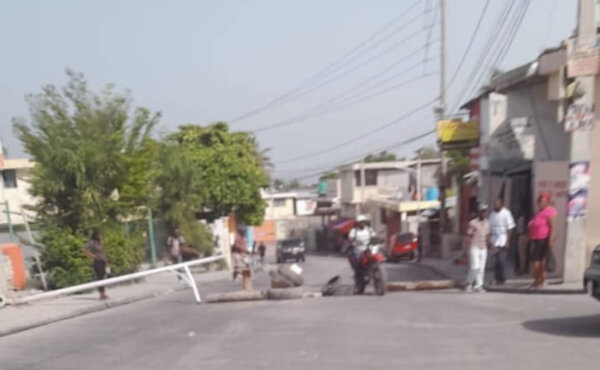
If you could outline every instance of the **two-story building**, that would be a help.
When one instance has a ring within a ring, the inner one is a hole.
[[[9,223],[15,226],[23,225],[26,219],[31,220],[35,216],[29,211],[27,211],[27,206],[32,206],[34,203],[34,199],[29,193],[30,184],[27,180],[27,173],[34,167],[34,163],[27,159],[16,159],[0,158],[0,170],[2,177],[0,184],[0,236],[0,242],[6,241],[7,235],[9,228]],[[7,211],[10,211],[10,216],[7,215]]]

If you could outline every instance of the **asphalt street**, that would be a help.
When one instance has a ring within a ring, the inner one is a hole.
[[[363,296],[317,298],[289,301],[269,301],[196,305],[187,291],[120,307],[0,338],[0,369],[293,369],[598,369],[600,361],[600,303],[584,295],[517,295],[493,293],[467,294],[454,290],[443,291],[393,293],[383,297]],[[339,259],[311,257],[305,265],[307,283],[317,285],[337,268],[342,273],[343,263]],[[399,266],[413,273],[416,266]],[[234,284],[229,282],[219,282],[215,288]]]

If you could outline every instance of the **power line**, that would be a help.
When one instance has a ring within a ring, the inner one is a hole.
[[[313,118],[334,112],[363,102],[369,100],[420,80],[436,75],[438,73],[429,73],[424,75],[420,75],[391,86],[383,90],[375,91],[374,93],[364,96],[364,92],[368,92],[381,85],[381,83],[371,87],[364,91],[350,96],[329,107],[325,103],[312,108],[307,112],[302,113],[290,119],[288,119],[253,130],[254,133],[258,133],[294,124]],[[411,67],[406,70],[411,70],[421,66],[421,63],[420,63]],[[390,81],[386,81],[383,83],[387,83]]]
[[[497,66],[501,64],[509,50],[521,25],[530,4],[531,0],[525,0],[520,3],[520,7],[516,10],[512,20],[504,34],[504,38],[493,57],[490,69],[494,70]],[[486,74],[482,73],[476,84],[474,84],[470,92],[470,96],[474,95],[486,76]]]
[[[470,39],[459,63],[448,83],[445,87],[446,90],[451,86],[458,74],[470,51],[478,32],[484,18],[490,2],[490,0],[486,0],[486,2],[482,10],[477,23],[474,29]]]
[[[427,29],[421,29],[402,40],[394,44],[390,47],[366,60],[359,64],[345,71],[340,74],[334,76],[316,85],[293,96],[294,99],[304,96],[314,91],[329,85],[337,81],[353,72],[390,53],[405,43],[413,39],[423,33]],[[288,100],[288,102],[292,100]]]
[[[344,103],[347,99],[347,95],[353,92],[355,97],[366,91],[364,90],[356,94],[356,90],[366,85],[375,84],[365,90],[370,91],[375,88],[391,81],[415,69],[414,65],[401,71],[378,82],[377,79],[396,67],[418,55],[425,47],[424,46],[414,51],[410,52],[399,59],[379,72],[364,79],[357,84],[347,89],[341,93],[330,99],[325,102],[304,110],[287,119],[281,120],[275,123],[266,125],[255,129],[254,132],[260,132],[284,126],[317,116],[322,112],[329,112],[336,109],[327,109],[327,107],[336,103],[339,107],[340,103]],[[420,61],[417,66],[421,65]]]
[[[297,178],[300,180],[313,177],[330,171],[345,164],[349,164],[365,157],[370,152],[365,152],[358,156],[354,156],[346,160],[341,161],[336,164],[321,167],[318,169],[310,169],[311,173],[305,175]],[[403,140],[392,145],[388,147],[377,150],[380,151],[384,151],[391,150],[396,147],[412,143],[425,138],[435,133],[437,130],[429,130],[425,132]],[[305,170],[301,170],[302,173]]]
[[[313,157],[333,151],[345,146],[352,144],[372,135],[405,119],[431,106],[435,101],[435,99],[433,99],[403,115],[392,120],[372,130],[338,144],[321,150],[285,160],[274,162],[276,164],[288,163]]]
[[[510,2],[505,4],[504,8],[498,16],[487,42],[482,51],[473,69],[459,93],[454,106],[451,111],[456,112],[457,108],[461,103],[470,89],[471,85],[475,82],[482,71],[485,70],[485,60],[490,56],[490,51],[494,45],[507,20],[508,16],[517,0],[511,0]]]
[[[259,107],[233,118],[228,121],[230,122],[234,122],[243,120],[258,114],[270,108],[279,104],[293,96],[303,89],[310,85],[315,81],[325,76],[355,54],[360,52],[360,50],[396,24],[400,20],[418,6],[421,0],[418,0],[406,9],[398,16],[381,28],[362,41],[335,61],[311,77],[307,79],[294,88],[275,99]],[[395,30],[392,34],[399,31]]]

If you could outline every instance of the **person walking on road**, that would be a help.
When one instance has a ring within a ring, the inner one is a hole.
[[[508,249],[511,240],[512,232],[516,225],[513,217],[511,213],[503,204],[503,200],[499,197],[494,202],[494,208],[489,217],[491,232],[492,254],[494,258],[494,283],[500,285],[505,284],[505,266]]]
[[[244,236],[244,230],[240,229],[237,234],[235,238],[232,250],[233,274],[233,280],[235,281],[238,275],[241,274],[244,269],[248,267],[247,258],[247,244],[246,240]]]
[[[483,287],[485,268],[487,257],[487,249],[490,244],[490,224],[487,216],[488,210],[488,206],[484,204],[479,204],[478,209],[479,213],[477,217],[470,221],[468,228],[468,236],[469,258],[470,267],[466,281],[466,291],[470,292],[474,283],[473,290],[477,292],[485,292]]]
[[[181,236],[179,228],[175,228],[172,235],[168,237],[167,242],[167,252],[170,262],[174,264],[181,263],[183,260],[183,256],[182,251],[185,246],[185,239]]]
[[[99,230],[92,231],[90,240],[83,246],[83,253],[93,259],[92,266],[97,280],[102,280],[106,278],[107,270],[109,267],[103,243],[102,242],[102,236]],[[104,287],[99,287],[98,291],[100,295],[100,300],[108,299]]]
[[[258,247],[259,259],[261,269],[264,269],[265,264],[266,246],[263,244],[265,243],[261,241]]]
[[[557,213],[556,209],[551,204],[551,199],[550,195],[546,193],[542,193],[537,200],[539,210],[529,224],[529,228],[530,238],[532,242],[531,265],[534,281],[531,287],[534,289],[544,286],[546,282],[546,261],[553,248],[555,240],[555,220]]]

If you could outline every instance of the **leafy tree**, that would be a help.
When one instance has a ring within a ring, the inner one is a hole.
[[[99,94],[91,93],[82,75],[68,70],[69,82],[61,91],[52,85],[43,86],[42,93],[27,96],[31,118],[29,124],[23,119],[14,119],[14,131],[36,164],[31,173],[31,192],[38,200],[35,209],[41,222],[76,231],[97,226],[108,221],[116,221],[118,217],[129,214],[136,206],[143,205],[147,199],[152,176],[145,172],[151,167],[149,134],[159,119],[159,113],[152,114],[146,108],[137,108],[132,114],[129,94],[115,94],[112,86],[108,86]]]
[[[335,179],[339,178],[339,173],[335,171],[331,171],[322,175],[319,179],[322,180]]]
[[[452,176],[457,177],[461,181],[464,175],[466,175],[469,171],[469,156],[467,150],[457,150],[450,150],[447,154],[450,160],[448,166],[448,173]]]
[[[263,221],[265,205],[260,194],[260,189],[268,186],[268,180],[260,150],[253,136],[245,132],[230,132],[227,124],[220,122],[206,126],[192,125],[181,126],[178,131],[167,137],[160,158],[160,169],[157,182],[159,190],[158,207],[169,228],[195,218],[196,212],[210,211],[216,216],[222,216],[234,212],[241,223],[252,224],[259,224]]]
[[[380,153],[375,155],[371,154],[367,155],[364,159],[364,162],[369,163],[377,162],[381,162],[396,161],[397,159],[396,154],[385,151],[380,152]]]
[[[150,139],[150,134],[160,115],[143,108],[132,109],[130,95],[116,93],[110,84],[100,94],[92,93],[82,75],[67,70],[69,81],[62,90],[52,85],[43,86],[41,93],[26,96],[30,112],[30,121],[20,118],[14,120],[14,131],[36,164],[30,174],[31,192],[37,199],[34,209],[42,229],[40,239],[43,245],[41,258],[44,266],[58,287],[79,283],[90,279],[89,262],[80,251],[89,229],[101,226],[106,232],[105,244],[110,262],[116,274],[134,271],[142,260],[144,244],[125,237],[120,219],[132,215],[149,202],[152,191],[153,163],[158,153],[157,144]]]
[[[301,186],[301,184],[299,180],[297,179],[292,179],[287,185],[287,189],[291,190],[300,188]]]
[[[430,147],[424,147],[420,149],[420,156],[418,152],[417,154],[414,158],[415,160],[419,158],[419,157],[424,160],[435,159],[439,159],[440,155],[439,151],[434,148]]]

